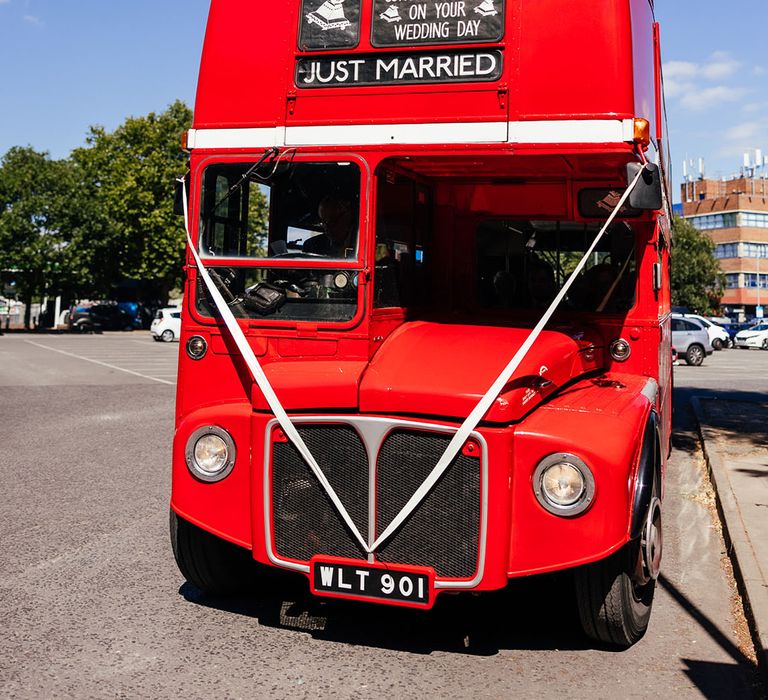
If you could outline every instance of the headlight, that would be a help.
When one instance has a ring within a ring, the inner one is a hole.
[[[194,360],[200,360],[206,354],[207,348],[207,344],[204,338],[200,336],[193,336],[186,342],[186,351],[190,358]]]
[[[187,466],[195,477],[203,481],[210,482],[218,481],[224,478],[231,472],[234,465],[236,456],[234,440],[226,431],[216,426],[206,426],[195,431],[188,440],[185,454]]]
[[[584,512],[590,505],[594,497],[595,485],[593,475],[583,460],[569,453],[556,453],[545,458],[538,464],[533,477],[533,488],[538,501],[547,511],[560,516],[573,516]]]
[[[610,353],[614,360],[621,362],[628,360],[631,354],[631,347],[625,339],[620,338],[611,342],[609,349]]]

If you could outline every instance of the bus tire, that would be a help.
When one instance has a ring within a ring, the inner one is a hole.
[[[187,581],[205,594],[220,596],[232,595],[253,589],[255,565],[248,550],[217,537],[185,520],[171,510],[170,515],[170,538],[175,559],[179,569]]]
[[[584,633],[593,640],[619,648],[628,648],[638,641],[646,632],[651,614],[656,582],[659,575],[663,550],[661,502],[659,497],[661,492],[660,474],[654,470],[650,501],[646,506],[639,534],[616,552],[606,558],[579,568],[575,570],[575,583],[579,616]]]
[[[640,587],[633,580],[634,564],[637,560],[637,543],[632,541],[607,558],[579,568],[575,573],[576,590],[579,615],[583,631],[592,640],[619,648],[628,648],[638,641],[646,632],[650,618],[656,581],[652,580]]]

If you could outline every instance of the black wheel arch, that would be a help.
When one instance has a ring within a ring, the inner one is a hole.
[[[645,427],[635,482],[630,531],[630,539],[636,539],[641,536],[647,511],[651,503],[654,481],[661,485],[661,464],[660,441],[658,419],[656,412],[652,410],[649,415]]]

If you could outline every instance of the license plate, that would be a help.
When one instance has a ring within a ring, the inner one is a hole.
[[[432,569],[417,567],[394,566],[377,564],[344,562],[316,558],[311,561],[311,589],[314,594],[326,596],[358,599],[404,606],[427,608],[432,607],[434,584],[434,573]]]

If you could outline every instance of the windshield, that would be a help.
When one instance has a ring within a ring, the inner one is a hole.
[[[254,162],[217,164],[208,166],[203,174],[199,250],[201,257],[253,259],[297,257],[318,257],[343,260],[356,259],[358,248],[360,170],[356,164],[348,162],[292,163],[276,165],[265,163],[237,187]]]
[[[360,168],[352,162],[267,162],[255,168],[253,162],[218,163],[207,166],[203,174],[199,250],[213,281],[236,317],[276,321],[347,322],[355,317],[358,307],[358,272],[347,264],[357,260],[359,246]],[[202,279],[198,277],[195,308],[205,316],[217,316],[213,301]],[[328,267],[328,261],[347,262],[346,268]],[[300,261],[303,266],[285,265],[289,261]]]
[[[547,308],[599,232],[601,225],[565,221],[491,220],[479,224],[476,237],[477,275],[477,296],[481,307],[517,308]],[[626,312],[634,305],[636,269],[633,230],[623,222],[612,226],[602,238],[568,293],[563,307],[579,311],[598,312]]]

